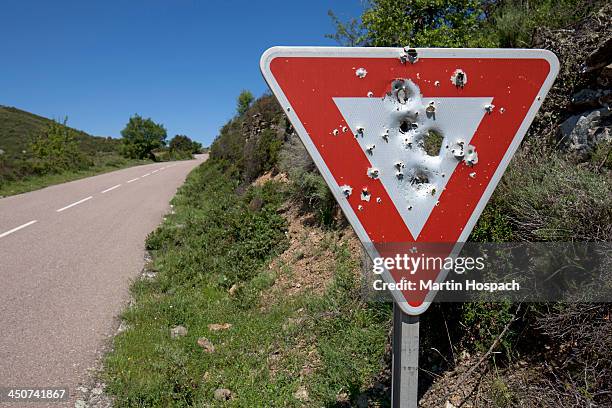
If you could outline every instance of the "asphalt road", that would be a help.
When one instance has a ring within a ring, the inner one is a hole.
[[[20,195],[0,199],[0,387],[38,387],[67,386],[74,396],[76,386],[87,379],[88,369],[92,367],[108,339],[116,329],[117,317],[129,298],[128,289],[130,282],[143,268],[144,239],[159,223],[169,208],[169,201],[190,171],[207,157],[201,156],[196,160],[153,164],[134,167],[71,182]]]

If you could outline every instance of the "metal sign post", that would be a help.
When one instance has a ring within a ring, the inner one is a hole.
[[[395,302],[394,304],[392,350],[393,354],[392,361],[392,408],[416,408],[418,403],[418,366],[419,344],[419,317],[406,314],[401,309]]]

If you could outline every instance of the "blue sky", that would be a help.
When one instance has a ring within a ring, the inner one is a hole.
[[[343,19],[360,16],[363,6],[362,0],[258,1],[137,0],[117,1],[47,1],[11,0],[3,2],[0,18],[0,104],[16,107],[51,118],[69,117],[69,125],[96,135],[117,137],[130,116],[135,113],[165,124],[169,135],[186,134],[208,146],[220,128],[235,112],[235,100],[241,89],[248,89],[258,96],[267,89],[259,70],[259,57],[264,50],[273,45],[335,45],[334,41],[324,38],[324,34],[333,32],[334,28],[326,12],[331,9]]]

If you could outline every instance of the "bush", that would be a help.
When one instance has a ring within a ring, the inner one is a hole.
[[[515,238],[526,241],[610,241],[612,236],[612,180],[584,166],[577,166],[565,160],[558,153],[543,151],[541,155],[523,150],[516,155],[503,178],[495,194],[497,200],[507,212],[507,220],[513,229]]]
[[[300,204],[302,211],[312,213],[316,216],[316,220],[323,226],[331,226],[334,221],[334,216],[337,210],[337,204],[335,199],[321,175],[317,172],[302,172],[297,170],[290,173],[291,185],[291,193],[292,199]]]
[[[492,35],[500,46],[506,48],[519,48],[531,46],[534,29],[544,26],[553,29],[563,27],[586,16],[592,8],[592,2],[587,2],[580,0],[511,0],[499,2],[491,17]]]
[[[187,136],[183,135],[176,135],[170,140],[168,148],[172,151],[177,151],[189,153],[194,154],[200,153],[202,149],[202,145],[198,142],[194,141]]]
[[[287,132],[288,123],[280,107],[273,96],[265,95],[254,102],[250,108],[242,114],[235,117],[223,126],[220,133],[211,146],[210,153],[212,158],[231,162],[240,172],[242,181],[249,182],[255,179],[265,172],[276,169],[279,153]]]
[[[45,132],[35,137],[29,147],[31,158],[28,164],[34,173],[39,174],[59,173],[64,171],[71,170],[85,169],[93,164],[79,149],[78,142],[76,141],[74,131],[66,126],[67,119],[62,123],[54,121],[50,122]]]

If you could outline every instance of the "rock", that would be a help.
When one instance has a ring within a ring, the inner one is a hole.
[[[75,408],[86,408],[86,402],[83,400],[79,399],[75,401]]]
[[[444,408],[456,408],[456,406],[449,401],[445,401],[447,402],[445,403]]]
[[[91,390],[91,393],[95,395],[101,395],[103,391],[102,388],[96,387]]]
[[[608,38],[606,42],[601,45],[585,59],[586,72],[595,70],[603,67],[611,63],[612,63],[612,38]]]
[[[202,337],[197,340],[198,347],[199,346],[209,353],[213,353],[215,350],[215,348],[211,341],[204,337]]]
[[[469,360],[471,356],[471,355],[468,351],[464,350],[460,353],[459,359],[463,361]]]
[[[126,322],[122,320],[120,324],[120,325],[117,330],[117,334],[119,334],[131,328],[131,326]]]
[[[232,285],[228,292],[230,296],[234,296],[237,290],[238,290],[238,286],[239,285],[235,284],[233,285]]]
[[[80,386],[76,388],[78,392],[79,391],[83,393],[87,393],[89,390],[88,388],[83,386]]]
[[[582,159],[586,158],[590,154],[600,141],[604,140],[611,141],[612,125],[612,112],[607,108],[600,109],[572,116],[560,125],[560,130],[568,150],[576,154]]]
[[[207,371],[203,374],[202,379],[205,382],[209,381],[210,377],[210,373]]]
[[[356,402],[356,406],[359,408],[367,408],[369,404],[369,400],[367,395],[365,394],[360,394],[357,399]]]
[[[157,273],[153,271],[144,271],[142,275],[143,279],[147,279],[152,280],[156,277]]]
[[[214,398],[217,400],[222,401],[226,401],[231,399],[232,397],[231,391],[229,389],[225,389],[219,388],[221,389],[216,389],[214,392]]]
[[[0,156],[6,153],[5,152],[3,149],[0,149]]]
[[[610,63],[602,69],[597,79],[597,83],[601,86],[608,87],[612,86],[612,63]]]
[[[575,110],[583,110],[591,108],[597,108],[609,104],[612,100],[612,90],[601,90],[583,89],[573,95],[571,101],[573,108],[579,108]]]
[[[302,401],[309,401],[309,395],[305,386],[300,386],[294,394],[294,397],[299,400]]]
[[[187,335],[188,331],[184,326],[178,325],[180,326],[176,326],[170,330],[170,334],[172,338],[182,337]]]
[[[211,331],[217,331],[224,330],[228,329],[232,327],[232,324],[228,323],[224,323],[222,324],[210,324],[208,325],[208,329]]]

